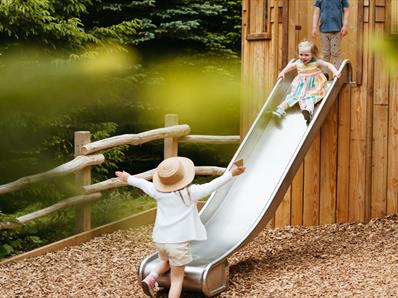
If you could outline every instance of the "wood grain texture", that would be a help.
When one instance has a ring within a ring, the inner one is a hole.
[[[386,214],[387,200],[387,149],[388,117],[388,106],[384,105],[374,105],[373,122],[374,128],[373,132],[372,159],[372,172],[371,205],[371,218],[380,217],[384,216]]]
[[[305,158],[304,163],[304,178],[303,213],[303,225],[315,225],[319,224],[319,213],[320,179],[320,134],[318,134],[310,148]]]
[[[390,80],[389,105],[389,112],[388,119],[389,117],[388,128],[388,159],[387,182],[387,214],[391,215],[392,214],[398,213],[398,146],[398,79],[398,75],[393,75]]]
[[[304,178],[304,163],[302,163],[295,176],[292,183],[291,190],[291,225],[302,225],[303,223],[303,200]]]
[[[351,118],[350,114],[351,98],[351,85],[346,85],[341,90],[338,102],[339,106],[338,127],[337,172],[336,214],[336,223],[344,223],[348,221],[349,205],[349,192],[350,178],[349,174],[350,158],[350,122]]]
[[[291,221],[291,193],[291,188],[289,187],[275,214],[275,227],[281,227],[285,226],[290,225]]]
[[[320,217],[319,224],[328,224],[335,223],[336,209],[337,177],[337,133],[338,101],[336,101],[333,106],[321,129],[321,146],[320,177],[320,208],[319,215]]]
[[[96,198],[93,193],[92,195],[70,198],[63,201],[57,203],[47,208],[35,212],[30,216],[33,216],[33,219],[39,217],[49,214],[57,210],[68,207],[68,206],[77,205],[75,208],[75,232],[78,233],[85,231],[91,230],[91,202],[99,198],[101,194],[99,194]],[[74,152],[75,158],[82,154],[82,149],[84,145],[90,143],[91,139],[91,133],[88,131],[79,131],[74,133]],[[75,172],[75,182],[78,187],[91,184],[91,166],[86,166],[79,171]],[[29,215],[25,215],[25,217],[29,218]]]

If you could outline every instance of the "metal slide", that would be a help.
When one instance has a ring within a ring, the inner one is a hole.
[[[294,76],[293,72],[283,80],[279,79],[258,115],[248,133],[235,154],[228,168],[232,166],[233,161],[242,158],[247,169],[244,174],[236,178],[212,194],[200,213],[201,219],[206,228],[208,237],[206,241],[192,243],[193,261],[186,266],[183,288],[187,290],[201,291],[207,296],[213,296],[226,289],[229,275],[227,257],[250,241],[261,231],[274,215],[306,153],[333,105],[343,84],[351,82],[351,63],[345,59],[340,68],[342,75],[340,79],[335,79],[329,86],[326,96],[316,107],[312,121],[307,125],[299,109],[293,108],[287,111],[287,116],[278,121],[273,118],[270,112],[284,99]],[[156,253],[142,260],[138,273],[140,281],[155,267],[159,260]],[[170,287],[170,278],[168,274],[159,278],[158,282],[161,287]]]

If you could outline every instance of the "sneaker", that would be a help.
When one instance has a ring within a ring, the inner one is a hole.
[[[326,78],[327,81],[329,81],[329,74],[327,73],[323,73]]]
[[[281,107],[277,107],[275,111],[272,112],[273,115],[280,119],[286,115],[286,113]]]
[[[154,289],[156,285],[156,280],[153,276],[152,274],[149,274],[141,283],[142,288],[145,294],[151,297],[155,297],[154,290]]]
[[[309,124],[311,122],[312,116],[311,112],[308,110],[304,109],[303,111],[302,109],[302,113],[305,119],[307,124]]]

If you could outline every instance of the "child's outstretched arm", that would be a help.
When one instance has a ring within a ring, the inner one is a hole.
[[[334,77],[340,78],[341,75],[334,65],[330,63],[320,59],[317,60],[319,66],[324,67],[322,68],[327,68],[332,72]]]
[[[229,181],[232,177],[240,175],[244,172],[246,168],[243,166],[238,167],[234,166],[233,167],[230,171],[226,171],[223,175],[212,180],[211,182],[203,184],[197,185],[192,185],[191,188],[192,189],[191,198],[194,202],[200,199],[209,195]]]
[[[130,175],[130,174],[124,171],[120,172],[122,171],[116,171],[115,174],[120,181],[121,179],[121,181],[126,183],[128,182],[128,178]]]
[[[115,174],[120,181],[127,183],[132,186],[139,188],[147,194],[152,197],[156,199],[158,192],[152,183],[142,178],[138,178],[124,171],[123,172],[119,171],[116,171]]]
[[[278,78],[278,79],[280,78],[285,79],[285,74],[295,69],[296,69],[296,64],[294,60],[293,62],[289,62],[283,70],[279,73]]]

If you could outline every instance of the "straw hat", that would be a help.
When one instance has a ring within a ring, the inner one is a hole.
[[[175,191],[181,189],[190,184],[193,180],[195,176],[195,168],[194,163],[190,159],[183,157],[172,157],[166,159],[159,164],[153,176],[153,182],[157,190],[161,192],[170,192]]]

